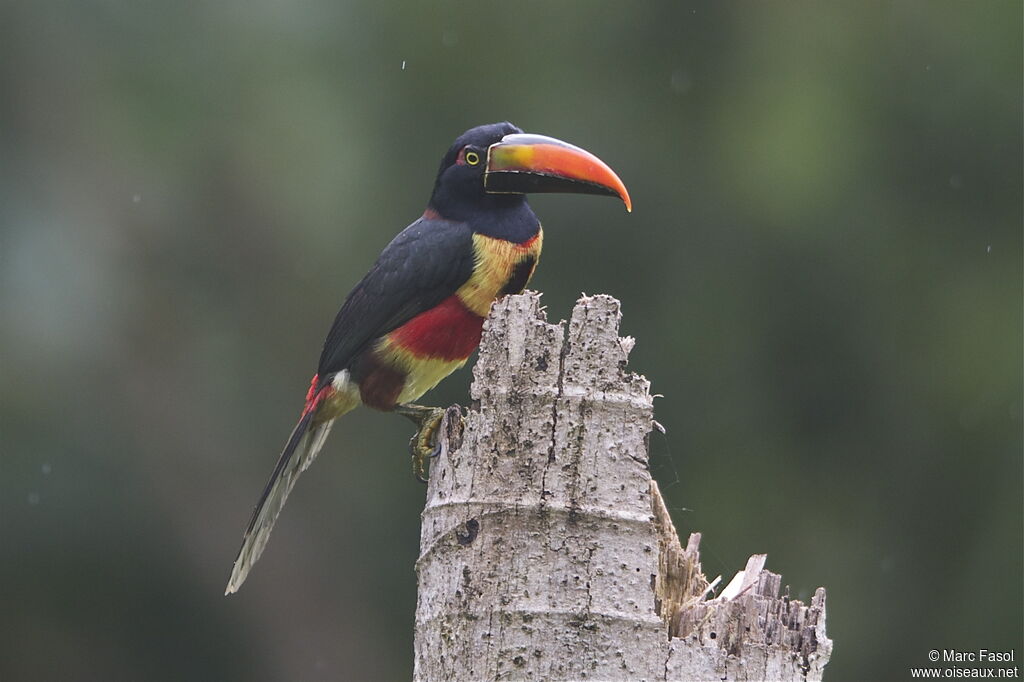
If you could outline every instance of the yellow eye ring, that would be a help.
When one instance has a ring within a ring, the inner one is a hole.
[[[466,164],[474,166],[480,164],[480,156],[477,152],[473,151],[467,151],[464,157]]]

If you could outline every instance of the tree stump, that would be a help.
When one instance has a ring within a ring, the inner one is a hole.
[[[440,454],[432,463],[421,532],[415,641],[415,680],[819,680],[832,648],[825,634],[825,590],[819,587],[809,607],[779,595],[780,577],[763,570],[764,555],[756,555],[716,599],[700,569],[697,533],[683,549],[648,468],[647,438],[655,423],[649,381],[625,370],[633,339],[619,337],[620,303],[609,296],[582,297],[577,303],[569,323],[548,324],[537,293],[529,292],[497,301],[486,324],[471,391],[474,403],[463,421],[460,407],[449,408],[440,435]]]

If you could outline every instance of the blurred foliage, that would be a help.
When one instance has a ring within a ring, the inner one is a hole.
[[[255,2],[7,1],[0,10],[0,680],[225,680],[408,679],[421,489],[408,472],[406,422],[366,410],[346,417],[289,504],[267,553],[239,596],[221,596],[245,521],[297,413],[324,334],[342,298],[393,235],[420,213],[449,140],[471,125],[503,119],[586,146],[614,166],[632,190],[634,214],[598,197],[544,196],[532,200],[547,229],[545,252],[535,281],[554,318],[566,315],[579,291],[612,293],[624,302],[624,332],[639,338],[631,366],[652,379],[667,437],[652,437],[652,458],[682,532],[703,531],[705,571],[729,575],[762,550],[799,598],[826,584],[835,655],[826,675],[832,680],[904,679],[933,647],[1020,649],[1022,603],[1022,19],[1020,2],[811,2],[489,3]],[[432,403],[466,401],[468,369],[433,392]]]

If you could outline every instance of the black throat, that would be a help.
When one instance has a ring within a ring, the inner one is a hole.
[[[475,233],[516,243],[523,243],[536,236],[540,229],[540,222],[527,202],[524,194],[498,194],[475,197],[473,201],[462,200],[449,202],[435,194],[431,201],[430,208],[437,212],[443,219],[467,223]]]

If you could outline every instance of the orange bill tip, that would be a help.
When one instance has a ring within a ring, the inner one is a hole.
[[[627,210],[631,211],[631,200],[625,185],[613,170],[597,156],[583,149],[554,138],[532,134],[510,134],[489,148],[485,185],[488,192],[499,193],[570,192],[616,196],[622,200]]]

